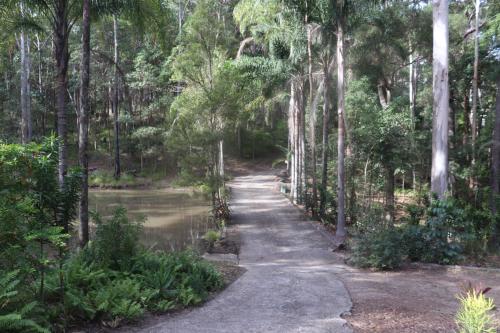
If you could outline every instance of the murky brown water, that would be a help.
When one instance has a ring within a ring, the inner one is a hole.
[[[110,216],[118,206],[124,206],[131,217],[146,216],[142,238],[143,244],[149,247],[153,246],[158,249],[167,250],[181,250],[189,247],[198,248],[199,240],[209,228],[209,216],[210,210],[209,201],[202,195],[187,190],[171,189],[152,190],[148,189],[134,189],[132,190],[95,190],[89,192],[89,209],[94,210],[104,216]]]

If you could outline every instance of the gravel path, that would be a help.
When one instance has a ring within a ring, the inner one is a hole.
[[[286,333],[303,332],[320,333],[324,332],[337,333],[351,333],[345,322],[340,316],[351,309],[352,304],[348,292],[336,274],[341,272],[342,268],[329,248],[331,244],[330,240],[309,221],[274,188],[276,183],[271,173],[237,177],[230,185],[232,192],[231,207],[234,221],[241,235],[242,243],[240,254],[240,265],[247,269],[246,273],[214,299],[201,307],[169,317],[164,321],[139,332],[175,332],[198,333],[223,332],[232,333],[243,332],[247,333],[280,332]]]

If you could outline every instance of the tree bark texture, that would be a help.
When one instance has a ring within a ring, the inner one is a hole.
[[[54,54],[56,69],[56,99],[57,121],[57,130],[59,142],[59,146],[58,150],[59,156],[58,175],[59,185],[63,188],[67,169],[67,112],[66,107],[67,85],[67,74],[69,57],[68,42],[69,33],[68,18],[68,0],[58,0],[55,7],[55,11],[53,37],[54,41]]]
[[[83,172],[81,193],[79,207],[79,213],[80,223],[78,231],[80,248],[82,248],[89,242],[89,232],[88,193],[88,134],[90,107],[89,93],[90,77],[90,0],[83,0],[82,42],[81,75],[81,85],[80,90],[81,106],[79,114],[79,149],[78,154],[80,166]]]
[[[329,101],[330,96],[329,91],[330,87],[329,74],[329,70],[327,61],[325,61],[323,68],[324,79],[323,104],[322,144],[321,161],[322,164],[321,169],[321,174],[322,176],[321,181],[320,204],[320,215],[324,217],[326,206],[327,180],[328,156],[329,125],[330,118]]]
[[[448,184],[448,130],[449,98],[448,73],[448,64],[449,60],[448,51],[449,38],[448,25],[448,2],[445,0],[433,0],[433,118],[432,141],[432,158],[431,181],[431,192],[435,193],[439,199],[443,199],[447,190]]]
[[[30,48],[30,42],[29,38],[25,32],[21,31],[19,39],[21,69],[21,142],[25,144],[31,141],[32,135],[32,126],[31,103],[31,97],[30,74],[31,69]]]
[[[346,237],[345,214],[345,130],[345,125],[344,121],[345,109],[345,103],[344,70],[345,72],[344,63],[344,24],[342,14],[340,13],[340,19],[337,25],[337,82],[338,104],[338,140],[337,151],[338,149],[337,175],[338,179],[337,184],[338,188],[337,195],[337,225],[335,237],[340,244],[344,242]]]
[[[495,118],[493,133],[492,147],[491,150],[492,155],[491,168],[491,191],[490,206],[493,216],[499,213],[498,210],[500,191],[500,75],[498,75],[496,81],[496,95]],[[498,242],[500,241],[500,226],[497,218],[497,222],[494,228],[493,242],[495,246],[499,246]]]
[[[114,167],[115,167],[114,174],[115,179],[119,179],[121,175],[120,152],[120,141],[119,134],[120,136],[119,117],[119,110],[118,106],[119,100],[119,79],[118,64],[119,60],[118,43],[118,20],[115,14],[113,17],[114,44],[114,55],[115,69],[113,87],[112,106],[113,110],[114,122],[114,133],[115,139],[114,160],[115,160]]]
[[[317,175],[316,164],[317,160],[316,137],[316,106],[313,102],[313,71],[312,48],[312,26],[308,24],[307,35],[307,42],[308,64],[309,97],[308,104],[309,102],[310,116],[311,121],[310,126],[310,136],[311,158],[312,187],[312,197],[310,203],[311,210],[313,214],[317,214],[316,208],[318,200],[317,187]]]

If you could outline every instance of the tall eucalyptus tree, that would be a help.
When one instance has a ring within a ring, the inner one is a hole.
[[[345,240],[347,234],[345,218],[345,130],[345,69],[345,57],[344,38],[347,10],[347,5],[346,0],[336,0],[336,27],[337,41],[336,45],[337,59],[337,94],[338,102],[337,106],[338,124],[337,158],[337,219],[337,226],[335,234],[338,243],[342,244]]]
[[[22,143],[28,143],[32,137],[32,123],[31,100],[31,92],[30,77],[31,67],[30,44],[30,39],[29,35],[23,27],[19,33],[18,43],[20,51],[21,75],[21,139]],[[25,17],[28,13],[22,0],[19,3],[20,16]]]
[[[439,199],[443,199],[448,187],[448,129],[449,107],[448,65],[449,60],[448,51],[449,40],[448,17],[448,0],[432,0],[433,10],[433,116],[432,139],[432,159],[431,182],[431,191],[436,194]]]
[[[90,4],[90,0],[83,0],[82,31],[82,45],[81,68],[81,85],[80,89],[81,103],[81,108],[79,112],[79,142],[79,151],[78,149],[79,163],[83,172],[82,183],[79,207],[79,216],[80,220],[79,229],[79,244],[82,249],[89,242],[89,226],[88,197],[88,178],[89,174],[88,163],[88,133],[90,110],[89,88],[90,84],[90,14],[91,9]]]

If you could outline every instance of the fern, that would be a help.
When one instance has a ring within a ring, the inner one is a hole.
[[[50,333],[50,331],[42,327],[32,320],[24,318],[21,314],[17,313],[11,313],[6,315],[0,315],[0,331],[5,333],[10,332],[29,332]]]
[[[25,318],[31,314],[37,305],[36,301],[29,303],[17,308],[20,301],[17,299],[19,295],[17,288],[21,281],[18,277],[20,271],[17,270],[8,272],[0,279],[0,332],[33,332],[48,333],[49,331],[38,324],[35,321]]]

